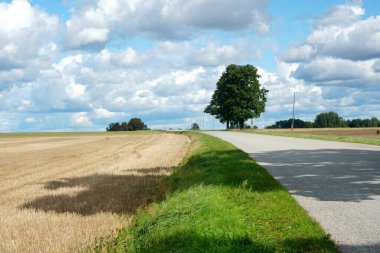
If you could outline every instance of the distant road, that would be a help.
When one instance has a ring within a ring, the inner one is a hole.
[[[217,132],[211,131],[206,133],[218,137],[231,143],[246,152],[286,187],[297,200],[321,225],[332,237],[338,244],[342,252],[380,252],[380,147],[360,144],[314,140],[233,132]]]

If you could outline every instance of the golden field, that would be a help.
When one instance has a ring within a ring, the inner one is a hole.
[[[151,200],[152,192],[162,176],[169,174],[172,167],[178,165],[190,145],[190,139],[184,135],[157,133],[134,134],[56,135],[40,136],[0,136],[0,252],[66,252],[75,251],[94,243],[95,239],[111,235],[117,230],[128,223],[128,217]]]

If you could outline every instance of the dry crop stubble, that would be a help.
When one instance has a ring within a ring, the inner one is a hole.
[[[108,236],[128,222],[123,214],[133,214],[137,208],[147,203],[158,180],[170,172],[170,168],[177,165],[187,151],[190,144],[189,138],[183,135],[171,134],[123,134],[119,135],[102,135],[85,136],[0,138],[0,252],[68,252],[90,244],[98,237]]]

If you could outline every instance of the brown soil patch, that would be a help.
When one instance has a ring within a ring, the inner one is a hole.
[[[170,168],[178,164],[188,149],[190,141],[186,136],[171,134],[126,134],[116,135],[46,137],[0,138],[0,252],[69,252],[93,243],[96,238],[111,235],[116,229],[128,224],[125,215],[132,215],[137,209],[150,201],[158,181],[162,177],[170,174]]]

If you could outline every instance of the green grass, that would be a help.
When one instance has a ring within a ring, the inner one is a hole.
[[[247,131],[247,132],[251,132],[259,134],[269,135],[282,136],[299,138],[314,139],[332,141],[349,142],[353,143],[357,143],[373,145],[379,145],[380,147],[380,138],[358,137],[348,136],[326,135],[307,134],[301,133],[278,132],[276,132],[264,131],[250,130],[252,131]],[[242,131],[246,132],[246,130]]]
[[[149,206],[137,212],[129,226],[121,230],[113,240],[98,245],[92,251],[125,252],[241,252],[338,252],[337,248],[316,222],[311,219],[284,188],[246,154],[230,144],[211,136],[200,134],[190,134],[195,139],[197,147],[185,164],[181,166],[170,176],[164,180],[163,184],[169,191],[164,201]]]

